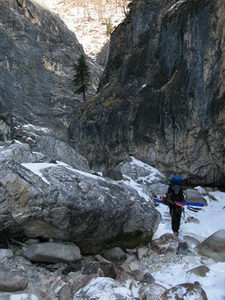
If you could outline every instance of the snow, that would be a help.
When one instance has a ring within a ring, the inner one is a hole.
[[[221,300],[225,299],[225,292],[224,288],[225,284],[225,262],[215,262],[211,260],[205,259],[200,256],[194,257],[198,260],[199,264],[174,264],[169,265],[157,272],[151,273],[156,280],[157,283],[161,284],[167,288],[169,288],[178,284],[187,283],[193,283],[198,281],[207,294],[208,300]],[[192,216],[200,221],[200,224],[190,223],[186,223],[182,219],[180,230],[180,234],[181,240],[184,235],[189,235],[194,237],[199,236],[205,239],[217,231],[225,228],[225,209],[222,208],[225,206],[225,193],[217,191],[209,193],[214,196],[218,201],[213,201],[208,199],[208,205],[198,212],[193,212],[186,209],[186,216]],[[200,277],[191,273],[185,273],[191,269],[205,263],[209,267],[210,271],[208,272],[206,277]],[[170,222],[163,220],[154,236],[153,239],[157,238],[167,232],[172,232]],[[168,215],[168,207],[160,204],[157,208],[163,216]],[[196,189],[201,190],[198,186]]]
[[[3,293],[5,294],[0,294],[0,299],[0,300],[2,299],[1,295],[2,297],[3,295],[3,299],[6,299],[6,295],[8,296],[7,300],[37,300],[39,299],[35,296],[30,294],[24,294],[26,293],[21,294],[17,294],[11,295],[13,294]]]
[[[215,262],[211,259],[206,258],[196,255],[193,260],[191,257],[187,256],[187,261],[177,264],[170,262],[158,271],[150,272],[152,271],[148,270],[156,280],[156,282],[167,288],[184,283],[192,283],[198,281],[207,294],[208,300],[225,300],[225,292],[224,288],[225,284],[225,262]],[[220,230],[225,230],[225,193],[220,191],[210,192],[210,193],[217,201],[212,200],[208,196],[204,196],[208,203],[208,206],[204,206],[200,211],[196,212],[189,210],[185,207],[185,218],[189,217],[193,217],[199,220],[199,224],[187,222],[182,218],[179,235],[182,240],[186,234],[201,241],[207,238],[211,235]],[[57,164],[47,163],[28,163],[22,165],[42,178],[45,182],[49,183],[41,172],[43,168],[63,166],[74,172],[100,180],[107,180],[103,178],[83,171],[74,169],[70,166],[62,162],[57,162]],[[155,239],[166,233],[172,233],[171,226],[171,222],[169,214],[169,208],[165,205],[161,204],[155,208],[162,214],[162,220],[158,228],[153,237]],[[143,177],[151,183],[163,176],[159,171],[132,157],[132,164],[135,164],[145,168],[150,171],[148,176]],[[138,182],[126,176],[123,176],[127,179],[114,184],[125,184],[135,189],[140,196],[147,201],[151,201],[148,196],[144,191],[142,185],[138,184]],[[210,271],[208,272],[206,277],[200,277],[192,273],[187,273],[187,271],[203,264],[206,265]],[[98,291],[101,300],[110,299],[113,292],[109,290],[107,293]],[[89,292],[96,296],[95,292],[97,292],[94,284]],[[128,291],[122,287],[118,287],[120,294],[126,293]],[[205,193],[205,189],[199,186],[195,188],[201,193]],[[133,286],[132,293],[137,295],[138,290],[137,286]],[[22,300],[22,298],[10,298],[10,300]],[[101,282],[94,282],[99,286]],[[126,285],[124,282],[124,288]]]

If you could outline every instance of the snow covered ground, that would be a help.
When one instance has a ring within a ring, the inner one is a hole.
[[[189,264],[185,263],[179,264],[169,264],[159,271],[152,274],[156,281],[167,288],[183,283],[193,283],[197,281],[201,284],[207,295],[209,300],[221,300],[225,299],[225,262],[219,262],[217,263],[210,259],[203,258],[199,256],[194,256],[197,263]],[[186,217],[191,216],[198,219],[200,222],[199,224],[193,223],[185,223],[183,218],[182,220],[180,230],[180,234],[181,240],[184,235],[187,235],[204,239],[220,229],[225,229],[225,209],[222,208],[225,206],[225,193],[217,191],[217,192],[210,192],[218,201],[208,200],[208,206],[205,206],[200,212],[194,212],[185,208]],[[154,236],[155,239],[165,233],[172,232],[168,209],[168,207],[164,205],[159,205],[157,208],[163,216],[163,220]],[[185,273],[192,268],[202,265],[203,264],[207,265],[210,270],[205,277],[200,277],[194,274]]]
[[[202,287],[205,291],[209,300],[225,300],[225,262],[214,262],[213,260],[193,254],[192,256],[186,256],[180,263],[176,263],[172,260],[163,265],[162,268],[154,272],[149,269],[149,271],[153,276],[157,282],[167,288],[183,283],[194,283],[195,281],[199,282]],[[209,196],[204,196],[208,203],[208,206],[203,207],[200,211],[196,212],[189,210],[185,207],[185,217],[183,216],[180,229],[180,238],[182,239],[186,235],[196,238],[201,241],[208,237],[220,229],[225,229],[225,193],[218,191],[207,192]],[[155,239],[166,233],[172,233],[171,226],[171,222],[169,214],[169,208],[161,203],[156,209],[162,214],[162,220],[156,232],[152,238]],[[145,168],[150,171],[150,175],[140,178],[151,183],[163,176],[159,171],[137,160],[132,158],[131,163],[132,166]],[[58,164],[22,164],[33,172],[42,177],[45,182],[46,180],[41,173],[41,169],[59,165],[72,169],[71,167],[63,163],[58,162]],[[129,178],[129,180],[118,182],[118,184],[122,183],[133,187],[146,201],[150,201],[148,196],[142,188],[142,185],[136,180]],[[187,271],[202,264],[206,265],[210,270],[205,277],[200,277]],[[187,217],[193,217],[199,220],[199,223],[184,222]],[[199,192],[203,193],[206,191],[201,187],[195,187]],[[82,172],[87,175],[95,177],[93,174]],[[132,290],[133,294],[137,293],[137,288],[136,290]],[[24,298],[8,298],[11,300]],[[210,195],[214,197],[215,201],[211,199]],[[74,169],[75,172],[81,172],[77,170]]]

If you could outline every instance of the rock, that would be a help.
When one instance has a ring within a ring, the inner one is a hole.
[[[149,273],[147,273],[149,272],[145,273],[143,279],[140,281],[143,283],[150,284],[155,282],[155,280],[153,276]]]
[[[195,284],[187,283],[183,283],[185,284],[180,284],[169,289],[162,294],[161,297],[162,300],[168,300],[172,298],[172,299],[181,300],[185,299],[206,300],[208,299],[205,292],[199,285]]]
[[[140,268],[139,264],[134,262],[131,262],[129,265],[129,269],[132,271],[137,270],[141,269]]]
[[[72,299],[73,294],[71,286],[69,284],[65,284],[60,290],[57,294],[59,300],[68,300]]]
[[[0,156],[14,161],[20,164],[23,163],[39,162],[43,162],[46,158],[46,155],[43,154],[38,152],[32,152],[29,144],[17,143],[12,143],[14,144],[4,146],[0,148]]]
[[[56,137],[55,136],[51,136],[48,134],[45,135],[43,133],[40,137],[40,135],[36,135],[35,139],[36,141],[36,145],[32,148],[43,153],[48,156],[46,157],[53,158],[56,160],[61,161],[68,164],[76,169],[82,170],[85,171],[90,171],[90,170],[87,159],[86,159],[81,155],[79,154],[77,150],[73,148],[66,142],[62,141]]]
[[[145,201],[133,188],[121,183],[113,182],[87,172],[83,172],[64,165],[54,164],[30,164],[21,166],[15,162],[5,159],[0,159],[0,208],[1,212],[0,219],[0,231],[6,230],[8,235],[24,235],[29,238],[39,238],[72,241],[79,246],[83,254],[100,253],[100,250],[105,249],[105,245],[110,248],[117,246],[124,248],[132,248],[139,245],[148,244],[160,221],[160,215],[152,203]]]
[[[12,139],[13,131],[12,116],[8,113],[6,113],[0,116],[0,141],[6,142],[4,141],[10,140]]]
[[[225,229],[221,229],[210,236],[202,242],[195,248],[200,255],[206,256],[213,259],[213,260],[218,262],[219,261],[224,262],[225,260]]]
[[[121,172],[116,170],[110,169],[105,169],[102,174],[105,177],[107,177],[114,180],[118,180],[118,181],[123,179],[123,176]]]
[[[179,242],[177,252],[177,254],[186,255],[190,254],[189,253],[189,250],[188,243],[186,242]]]
[[[103,278],[98,278],[94,279],[84,288],[80,290],[74,295],[73,300],[81,300],[79,299],[86,300],[93,299],[98,300],[102,299],[104,296],[104,299],[125,300],[135,300],[135,298],[131,290],[123,286],[114,280],[109,278],[101,277]]]
[[[154,168],[147,164],[138,160],[131,156],[129,160],[119,164],[115,169],[120,171],[125,175],[132,178],[134,180],[140,180],[140,178],[142,178],[146,180],[150,183],[158,183],[164,181],[165,179],[164,175]]]
[[[207,184],[224,185],[225,163],[223,155],[225,148],[223,127],[225,122],[224,77],[224,67],[223,60],[225,49],[224,44],[219,52],[215,52],[224,39],[224,32],[220,29],[224,22],[225,5],[221,0],[209,1],[194,1],[194,5],[188,1],[141,1],[132,2],[132,8],[124,21],[114,31],[110,41],[108,61],[99,85],[99,92],[92,103],[83,104],[70,128],[71,137],[82,153],[97,167],[106,165],[109,161],[114,165],[128,158],[130,152],[136,157],[156,167],[166,174],[175,174],[177,170],[188,178],[190,183],[197,185]],[[202,28],[197,33],[194,28]],[[181,37],[177,32],[183,32]],[[210,89],[211,93],[204,93]]]
[[[184,241],[187,242],[190,248],[194,248],[196,246],[200,244],[200,242],[204,240],[204,238],[195,236],[195,237],[187,235],[184,235],[183,238]]]
[[[95,255],[95,258],[101,263],[111,264],[111,262],[100,255]]]
[[[45,243],[35,244],[29,245],[25,253],[26,258],[27,258],[32,261],[41,262],[56,262],[60,261],[69,262],[73,262],[81,259],[80,251],[78,247],[76,245],[72,244],[52,243],[47,242]]]
[[[131,272],[132,278],[133,276],[135,280],[138,281],[142,281],[144,278],[145,273],[142,271],[138,269],[134,270]]]
[[[20,291],[26,289],[28,282],[19,272],[7,270],[5,269],[1,269],[0,272],[0,291],[9,292],[13,292]]]
[[[207,266],[202,265],[200,266],[199,266],[188,271],[186,272],[191,273],[192,273],[196,275],[201,277],[205,277],[206,275],[210,270]]]
[[[185,223],[192,223],[199,224],[200,222],[198,219],[191,216],[192,217],[189,216],[185,221]]]
[[[5,260],[5,259],[12,258],[13,256],[13,251],[10,249],[0,249],[0,260],[1,262]]]
[[[208,205],[206,200],[203,198],[199,192],[199,191],[191,189],[186,189],[184,193],[186,198],[186,201],[190,203],[197,202],[204,204],[204,206],[207,206]]]
[[[113,248],[104,252],[104,257],[110,261],[111,261],[116,264],[122,264],[127,258],[127,254],[123,252],[121,248],[117,247],[116,247],[114,248]]]
[[[176,253],[178,246],[180,241],[179,238],[172,234],[167,233],[165,234],[164,234],[159,238],[151,241],[151,250],[155,252],[160,254],[171,253]]]
[[[111,263],[101,262],[100,265],[100,267],[104,274],[103,276],[105,277],[109,277],[115,279],[117,279],[119,277],[118,272],[118,268],[112,264]]]
[[[139,295],[140,299],[153,300],[160,300],[160,295],[164,293],[167,289],[161,285],[157,283],[151,283],[146,285],[146,284],[142,286],[139,292]]]
[[[98,262],[93,261],[91,262],[90,262],[86,264],[85,265],[82,271],[82,274],[85,275],[97,274],[99,269],[101,268],[100,263]]]
[[[147,254],[149,249],[147,248],[138,248],[137,251],[137,256],[140,261],[146,254]]]
[[[23,2],[14,0],[3,0],[0,4],[0,16],[1,22],[0,35],[1,39],[0,52],[1,69],[2,77],[0,95],[1,110],[11,112],[16,125],[29,123],[53,128],[66,134],[67,127],[75,106],[79,104],[82,100],[82,96],[76,94],[72,80],[73,74],[73,65],[77,60],[80,54],[84,53],[82,47],[79,43],[75,35],[69,30],[58,16],[38,5],[37,1],[28,0]],[[90,64],[91,81],[99,78],[101,70],[93,60]],[[97,88],[93,85],[88,88],[88,96]],[[14,41],[15,36],[17,40],[16,44]]]

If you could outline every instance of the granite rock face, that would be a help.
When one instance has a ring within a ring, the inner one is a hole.
[[[29,123],[52,128],[65,132],[74,110],[77,104],[83,101],[81,96],[75,93],[76,89],[72,80],[74,73],[73,64],[84,50],[74,35],[57,16],[52,14],[32,0],[2,0],[0,3],[0,18],[1,22],[0,27],[0,74],[1,78],[0,89],[0,111],[1,115],[7,112],[11,115],[16,125]],[[100,69],[94,62],[87,58],[91,67],[91,84],[88,94],[93,94],[99,79]]]
[[[101,168],[105,165],[112,166],[132,155],[169,174],[176,173],[181,174],[195,184],[219,184],[224,185],[225,149],[224,137],[225,129],[225,86],[224,82],[225,68],[224,59],[225,49],[224,45],[225,31],[225,2],[221,0],[199,0],[177,1],[140,0],[132,3],[130,13],[124,22],[118,26],[112,35],[108,60],[99,88],[99,94],[83,104],[77,117],[69,128],[70,136],[79,146],[80,151],[91,160],[92,167]]]
[[[131,248],[143,243],[149,243],[153,234],[157,229],[160,219],[160,214],[151,203],[142,198],[135,190],[124,183],[120,183],[87,173],[57,164],[43,164],[42,169],[39,164],[32,164],[33,172],[29,170],[31,164],[21,164],[2,158],[0,162],[0,208],[1,212],[0,219],[0,231],[4,232],[6,236],[19,238],[26,236],[32,238],[53,239],[73,242],[81,249],[81,253],[96,253],[100,250],[117,246],[124,248]]]

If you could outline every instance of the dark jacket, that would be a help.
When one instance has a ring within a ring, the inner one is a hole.
[[[169,203],[169,205],[172,205],[176,203],[174,202],[180,202],[178,201],[183,202],[184,200],[184,195],[182,190],[177,194],[175,194],[174,191],[172,191],[167,194],[167,198]]]

